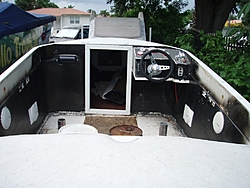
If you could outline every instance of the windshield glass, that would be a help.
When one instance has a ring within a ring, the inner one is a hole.
[[[62,29],[62,30],[54,36],[57,38],[70,38],[74,39],[78,33],[79,31],[79,29]]]

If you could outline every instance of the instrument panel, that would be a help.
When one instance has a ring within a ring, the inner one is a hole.
[[[182,83],[189,82],[189,74],[191,71],[191,63],[188,58],[186,54],[186,53],[176,49],[166,48],[145,47],[135,47],[134,50],[134,63],[133,68],[134,76],[136,80],[147,80],[142,71],[147,71],[146,68],[143,70],[141,70],[140,62],[144,54],[145,54],[152,50],[157,49],[167,53],[174,62],[174,70],[172,74],[168,80],[167,78],[167,81],[182,82]],[[168,57],[162,53],[153,52],[152,55],[152,59],[153,57],[154,61],[160,64],[164,62],[165,60],[165,62],[169,61],[169,57]],[[146,56],[143,61],[150,61],[151,57],[147,56]]]

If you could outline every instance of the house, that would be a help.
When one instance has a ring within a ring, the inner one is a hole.
[[[227,20],[225,24],[225,27],[232,27],[239,26],[243,26],[242,20]]]
[[[38,9],[27,11],[30,12],[40,14],[48,14],[52,15],[56,17],[56,20],[53,25],[53,32],[56,32],[64,27],[64,26],[69,25],[86,25],[90,23],[90,13],[78,10],[71,8],[40,8],[42,9]]]

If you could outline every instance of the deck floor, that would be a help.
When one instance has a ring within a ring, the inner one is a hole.
[[[168,124],[167,131],[167,136],[177,136],[185,137],[182,130],[178,128],[178,126],[175,120],[172,116],[168,115],[153,114],[151,115],[136,115],[136,119],[138,127],[143,131],[143,136],[155,136],[159,135],[159,131],[161,122],[167,123]],[[49,115],[43,125],[38,132],[38,134],[53,134],[58,133],[58,119],[62,118],[66,120],[66,125],[69,124],[83,124],[85,119],[85,114],[83,113],[55,113]]]

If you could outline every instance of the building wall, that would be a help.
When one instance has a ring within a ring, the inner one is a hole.
[[[75,25],[82,25],[89,24],[90,22],[90,15],[62,15],[64,16],[56,17],[56,20],[53,25],[54,28],[53,29],[52,36],[58,32],[56,31],[58,31],[65,26],[69,25],[73,25],[75,24],[71,24],[70,21],[70,17],[79,17],[80,19],[80,23]]]
[[[81,19],[79,20],[80,22],[79,24],[77,23],[74,25],[85,24],[89,24],[90,20],[90,16],[88,15],[63,15],[62,27],[63,26],[69,25],[73,25],[75,24],[71,24],[70,21],[70,17],[78,17]]]

